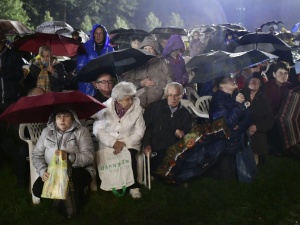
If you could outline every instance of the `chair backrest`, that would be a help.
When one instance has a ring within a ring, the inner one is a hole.
[[[46,124],[44,123],[27,123],[25,124],[20,124],[19,129],[19,135],[22,140],[28,142],[29,139],[32,142],[33,146],[36,144],[43,130],[46,126]]]
[[[200,97],[195,89],[191,87],[185,87],[185,92],[188,100],[192,102],[193,103],[195,103]]]
[[[209,117],[208,113],[203,112],[199,110],[196,107],[191,101],[185,99],[181,99],[181,104],[186,108],[194,115],[194,114],[198,117],[204,118],[208,118]]]
[[[208,113],[207,114],[209,113],[209,108],[212,97],[213,96],[203,96],[201,97],[196,101],[195,106],[198,110],[204,113]]]

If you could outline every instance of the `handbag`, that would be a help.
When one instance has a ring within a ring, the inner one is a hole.
[[[49,165],[47,170],[49,174],[49,178],[44,183],[44,184],[41,197],[45,198],[56,199],[65,199],[67,198],[68,188],[68,181],[67,166],[67,162],[62,159],[62,154],[60,153],[58,157],[55,153]]]
[[[126,187],[130,186],[135,183],[132,170],[131,161],[131,155],[128,149],[125,146],[119,154],[115,155],[112,148],[108,148],[98,151],[97,151],[96,155],[98,164],[97,167],[99,175],[101,182],[100,189],[107,191],[112,191],[116,196],[121,197],[126,193]],[[118,191],[116,191],[120,189],[123,191],[120,194]]]

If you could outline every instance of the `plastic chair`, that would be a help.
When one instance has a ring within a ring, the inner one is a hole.
[[[33,204],[39,204],[40,202],[40,198],[35,197],[32,193],[32,188],[34,183],[39,176],[36,171],[32,163],[32,153],[33,149],[37,142],[41,134],[43,129],[45,128],[46,124],[42,123],[29,123],[25,124],[20,124],[19,129],[19,135],[22,140],[28,143],[29,154],[30,172],[30,192],[32,195],[32,200]],[[28,135],[26,131],[26,130],[28,130]]]
[[[193,113],[197,116],[203,118],[209,118],[209,114],[205,112],[201,111],[199,110],[201,109],[196,108],[196,107],[190,100],[182,99],[181,100],[181,104],[185,107],[192,113]]]
[[[209,115],[209,108],[212,97],[213,96],[203,96],[201,97],[196,101],[195,106],[198,110],[205,114]]]
[[[137,181],[141,184],[148,188],[150,190],[151,190],[151,186],[150,169],[150,157],[145,155],[143,152],[141,152],[137,154],[137,166],[138,174]]]
[[[185,92],[188,100],[192,102],[193,103],[195,103],[200,97],[197,92],[193,87],[185,87]]]

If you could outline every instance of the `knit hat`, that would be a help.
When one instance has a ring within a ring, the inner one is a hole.
[[[140,47],[142,49],[146,46],[151,46],[158,54],[162,54],[161,53],[159,49],[159,45],[155,38],[152,36],[146,36],[143,40]]]

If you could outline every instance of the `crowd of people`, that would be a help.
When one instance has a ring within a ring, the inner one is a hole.
[[[185,168],[174,170],[173,179],[181,183],[205,173],[224,179],[237,178],[238,171],[236,158],[238,153],[243,151],[249,142],[253,152],[252,156],[258,166],[264,165],[269,154],[283,155],[285,149],[283,145],[278,126],[275,121],[284,98],[289,90],[299,84],[289,82],[289,76],[292,72],[289,63],[279,60],[275,62],[267,61],[241,71],[234,77],[230,74],[223,74],[206,84],[199,84],[196,91],[202,96],[204,88],[212,97],[209,109],[209,119],[205,121],[200,120],[181,104],[181,99],[186,97],[183,89],[189,85],[189,72],[186,68],[186,47],[180,35],[146,36],[143,40],[135,36],[131,38],[131,47],[141,49],[155,56],[143,66],[119,75],[107,73],[99,74],[95,81],[88,83],[80,83],[70,86],[74,79],[64,67],[64,63],[57,60],[48,46],[41,46],[39,52],[30,65],[24,65],[21,56],[21,52],[13,50],[6,46],[6,36],[0,33],[0,67],[1,113],[22,96],[33,95],[34,91],[41,90],[40,94],[51,91],[58,92],[71,89],[80,91],[95,98],[107,107],[94,115],[93,133],[98,140],[99,146],[96,150],[89,132],[78,119],[75,112],[68,108],[53,112],[33,151],[32,161],[39,176],[33,187],[34,196],[40,197],[44,182],[49,178],[47,167],[53,155],[62,153],[63,158],[71,164],[73,172],[72,176],[76,192],[77,203],[82,206],[86,193],[86,189],[97,172],[94,164],[95,152],[107,149],[117,155],[126,148],[130,152],[134,179],[134,183],[127,188],[132,198],[142,198],[138,181],[137,154],[142,151],[151,158],[151,176],[157,177],[156,171],[162,164],[169,148],[181,140],[196,126],[202,123],[211,123],[221,118],[224,119],[226,129],[230,129],[229,136],[218,135],[205,143],[194,142],[192,148],[199,150],[215,141],[222,141],[217,145],[213,145],[214,149],[218,148],[209,165],[203,170],[203,155],[190,154],[189,151],[183,154]],[[24,165],[27,150],[18,138],[17,128],[1,121],[1,155],[11,156],[16,165],[19,186],[27,182],[26,174],[19,172],[27,169],[18,165]],[[70,72],[79,71],[93,59],[113,51],[108,33],[104,25],[94,24],[89,40],[81,46],[86,50],[77,55],[76,67]],[[214,49],[210,48],[212,29],[207,28],[204,32],[195,31],[188,47],[190,58]],[[218,50],[227,50],[232,42],[232,33],[227,34]],[[189,170],[194,171],[201,166],[201,170],[188,176],[182,176]],[[79,36],[74,33],[74,38]]]

